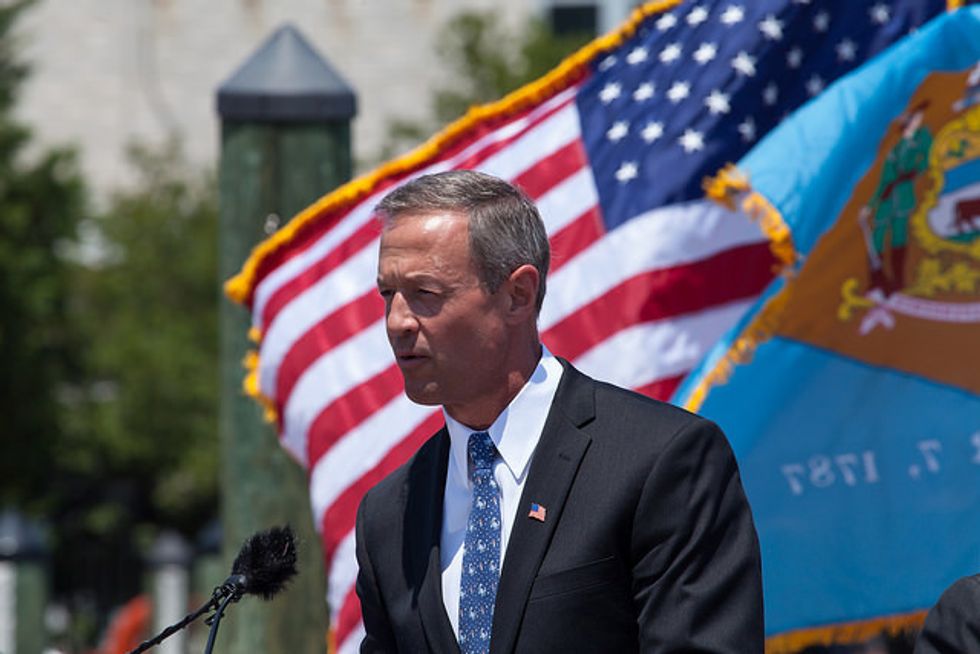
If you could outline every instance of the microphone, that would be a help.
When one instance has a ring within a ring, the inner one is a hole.
[[[257,595],[268,601],[285,587],[287,583],[296,573],[296,560],[297,554],[294,535],[290,527],[286,525],[254,534],[244,542],[232,565],[231,575],[215,590],[222,598],[229,594],[235,595],[235,602],[245,594]]]
[[[296,573],[297,549],[293,532],[288,524],[255,533],[245,540],[232,565],[231,575],[220,585],[215,588],[209,600],[198,609],[132,650],[127,654],[139,654],[158,644],[171,635],[187,626],[207,611],[214,610],[213,614],[206,618],[205,623],[211,626],[204,654],[210,654],[214,644],[218,626],[228,605],[239,600],[245,595],[257,595],[268,601],[285,588],[288,582]]]

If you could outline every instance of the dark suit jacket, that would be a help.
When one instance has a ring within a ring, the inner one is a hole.
[[[675,407],[588,378],[563,361],[565,371],[533,458],[501,571],[491,636],[491,652],[746,652],[763,652],[763,615],[759,545],[732,451],[721,431],[711,423]],[[411,460],[371,490],[359,506],[356,537],[360,569],[357,584],[366,632],[361,652],[459,652],[441,595],[440,540],[444,488],[450,443],[445,428],[425,443]],[[547,508],[545,522],[527,517],[532,501]]]
[[[927,615],[925,622],[915,645],[915,654],[963,654],[980,652],[980,574],[960,579],[947,589]]]

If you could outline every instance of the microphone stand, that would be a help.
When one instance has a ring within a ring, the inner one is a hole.
[[[215,612],[204,621],[211,626],[204,654],[211,654],[220,622],[229,604],[239,601],[246,593],[259,595],[267,600],[282,589],[291,576],[296,575],[296,547],[294,537],[290,527],[286,525],[255,534],[245,541],[232,566],[232,574],[219,586],[215,588],[209,600],[202,606],[156,636],[140,644],[127,654],[139,654],[158,644],[174,633],[185,627],[210,609]]]
[[[205,623],[210,625],[208,638],[204,652],[204,654],[211,654],[220,622],[223,617],[225,610],[230,603],[239,599],[235,594],[230,594],[223,599],[213,615],[206,619]]]
[[[205,623],[211,626],[206,647],[205,654],[211,654],[216,635],[218,626],[228,605],[233,602],[237,602],[244,595],[243,586],[245,579],[240,575],[233,575],[221,585],[215,588],[210,599],[198,609],[186,616],[178,622],[168,627],[152,638],[143,642],[136,648],[132,650],[127,654],[139,654],[158,644],[178,631],[184,628],[209,610],[215,609],[215,613],[206,619]]]

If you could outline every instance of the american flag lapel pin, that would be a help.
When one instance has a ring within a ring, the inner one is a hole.
[[[530,511],[528,517],[539,521],[544,522],[546,518],[546,508],[540,504],[532,502]]]

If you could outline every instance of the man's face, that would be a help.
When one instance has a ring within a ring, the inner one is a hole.
[[[415,402],[426,405],[444,404],[449,414],[463,420],[500,390],[506,337],[506,292],[489,294],[481,284],[469,247],[468,219],[464,215],[450,212],[401,215],[381,235],[378,278],[378,289],[385,301],[387,335],[405,382],[406,394]]]

